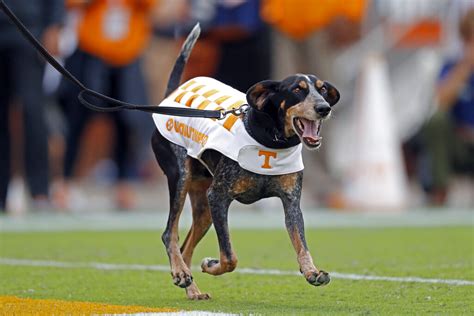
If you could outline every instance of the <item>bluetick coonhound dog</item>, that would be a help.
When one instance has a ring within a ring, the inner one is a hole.
[[[286,226],[297,256],[300,271],[308,282],[315,286],[327,285],[330,280],[329,275],[315,266],[305,240],[303,217],[300,206],[303,172],[299,171],[283,174],[266,175],[253,172],[241,167],[240,163],[213,149],[204,150],[197,160],[189,155],[187,149],[170,141],[157,128],[152,137],[152,147],[159,165],[168,179],[169,195],[169,217],[162,239],[169,257],[173,284],[185,289],[188,299],[210,299],[209,295],[200,291],[193,279],[190,267],[195,247],[213,224],[217,234],[220,251],[219,258],[215,259],[205,258],[201,264],[202,271],[215,276],[234,271],[237,265],[237,256],[231,245],[228,226],[228,210],[232,201],[236,200],[247,205],[267,197],[278,197],[283,202]],[[302,145],[311,150],[317,149],[321,144],[320,134],[322,122],[330,116],[332,108],[339,100],[340,94],[335,87],[313,75],[295,74],[281,81],[268,80],[260,82],[251,87],[244,96],[249,106],[247,111],[236,119],[241,120],[245,130],[254,140],[264,148],[282,150]],[[189,195],[192,207],[192,226],[180,248],[178,233],[178,222],[187,195]],[[170,77],[169,91],[178,91],[183,66]],[[185,134],[187,133],[168,120],[166,128]],[[219,104],[218,100],[201,100],[198,108],[211,104]],[[188,56],[192,48],[184,45],[180,57]],[[196,135],[201,136],[194,139],[202,143],[203,137],[194,130],[193,136],[187,135],[190,139]],[[197,100],[196,96],[188,98],[187,106]],[[199,86],[191,90],[195,92],[203,87]],[[174,99],[181,102],[182,94]]]

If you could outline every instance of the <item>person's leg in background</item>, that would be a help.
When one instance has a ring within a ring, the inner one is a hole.
[[[472,131],[458,130],[453,133],[455,137],[452,142],[452,153],[453,151],[452,168],[455,181],[450,182],[449,206],[474,208],[474,197],[472,193],[474,190],[474,135]]]
[[[66,138],[66,146],[64,166],[64,177],[67,181],[71,180],[74,176],[74,171],[80,148],[81,138],[86,124],[89,120],[92,115],[89,110],[74,102],[69,101],[67,105],[76,108],[70,112],[71,116],[68,116],[67,120],[68,122],[68,130]]]
[[[114,120],[116,140],[113,154],[117,167],[117,179],[115,187],[115,199],[116,207],[120,210],[127,210],[135,207],[135,196],[132,184],[133,179],[136,178],[137,168],[138,168],[136,159],[134,159],[136,154],[136,140],[132,134],[134,133],[133,129],[127,123],[124,117],[123,113],[114,113],[113,116]]]
[[[436,206],[443,206],[447,201],[450,183],[455,174],[474,178],[474,144],[455,131],[454,123],[451,118],[449,113],[438,111],[430,119],[423,128],[423,138],[427,163],[425,167],[425,176],[422,180],[422,184],[428,194],[429,203]]]
[[[448,186],[452,170],[452,146],[454,139],[453,127],[448,113],[437,111],[430,119],[424,127],[423,132],[423,136],[428,162],[427,179],[423,179],[425,189],[427,190],[429,197],[430,203],[434,205],[443,205],[446,201]]]
[[[85,123],[88,119],[89,115],[88,111],[83,107],[80,104],[77,100],[77,96],[80,91],[80,89],[69,81],[62,77],[62,80],[58,90],[58,95],[59,103],[63,111],[66,122],[66,132],[65,139],[66,147],[64,155],[63,169],[63,175],[65,179],[69,179],[73,176],[75,159],[78,153],[80,137],[82,133]],[[66,59],[65,64],[65,68],[71,73],[82,81],[83,55],[78,49],[71,56]]]
[[[77,96],[79,91],[77,87],[66,81],[61,83],[60,92],[60,103],[64,110],[67,123],[66,147],[64,159],[64,181],[58,188],[55,199],[60,208],[67,209],[71,207],[70,202],[70,191],[74,175],[75,168],[81,146],[81,142],[85,126],[90,120],[94,114],[94,112],[86,108],[78,101]],[[104,92],[105,88],[107,69],[100,60],[88,54],[78,50],[74,54],[70,56],[66,62],[66,68],[89,88],[100,92]]]
[[[31,195],[33,199],[33,208],[44,208],[49,206],[49,172],[48,149],[48,133],[45,115],[45,98],[42,86],[44,64],[35,51],[27,47],[19,47],[14,50],[15,57],[11,59],[14,68],[13,76],[18,89],[18,95],[23,109],[24,125],[24,153],[26,181],[29,187]]]
[[[74,177],[74,168],[77,160],[84,128],[95,112],[84,107],[77,99],[77,93],[70,93],[66,101],[69,113],[67,117],[68,123],[68,132],[65,159],[64,174],[66,182],[70,180]],[[84,52],[78,51],[69,58],[68,65],[75,75],[76,74],[86,87],[100,93],[107,93],[106,88],[108,77],[108,69],[101,60]]]
[[[9,108],[11,85],[9,61],[9,55],[7,49],[1,49],[0,52],[0,124],[0,212],[6,212],[6,206],[7,192],[10,179],[10,144],[9,121]]]
[[[116,188],[116,203],[118,208],[123,209],[130,209],[134,207],[135,201],[135,197],[132,186],[132,181],[138,177],[140,168],[151,156],[149,142],[154,126],[150,113],[138,111],[121,111],[114,116],[117,133],[115,148],[115,159],[117,163],[118,171],[118,180]],[[137,104],[147,104],[148,100],[146,84],[141,67],[141,61],[140,59],[130,64],[112,70],[111,90],[112,96],[124,101]]]

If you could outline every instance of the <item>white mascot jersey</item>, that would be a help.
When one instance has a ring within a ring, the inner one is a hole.
[[[223,120],[204,118],[181,117],[153,114],[154,121],[161,135],[170,141],[187,149],[187,154],[205,164],[200,158],[204,150],[213,149],[239,163],[242,168],[255,173],[265,175],[281,175],[300,171],[304,168],[301,154],[302,144],[283,149],[273,149],[261,145],[248,134],[240,117],[233,115],[229,115]],[[183,84],[158,106],[163,107],[185,107],[212,110],[237,108],[246,102],[246,95],[239,91],[214,79],[205,77],[197,77]]]

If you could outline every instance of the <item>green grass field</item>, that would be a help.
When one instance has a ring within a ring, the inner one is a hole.
[[[108,271],[85,268],[61,268],[0,265],[0,295],[13,295],[21,297],[45,298],[155,307],[175,307],[180,309],[275,315],[306,314],[474,314],[474,286],[360,280],[333,279],[327,287],[318,288],[308,285],[302,276],[254,275],[233,273],[215,278],[194,270],[194,277],[201,290],[211,294],[212,300],[195,302],[186,299],[183,290],[173,285],[169,272],[149,271]],[[404,228],[324,228],[307,230],[307,239],[314,258],[319,267],[331,272],[384,276],[474,280],[474,230],[472,226],[460,227]],[[0,252],[2,258],[45,260],[68,262],[96,262],[130,264],[167,265],[167,259],[160,237],[161,231],[146,231],[70,232],[4,232],[0,234]],[[239,268],[262,268],[297,271],[295,255],[285,230],[241,230],[231,230],[233,244],[239,258]],[[195,253],[194,264],[198,265],[203,257],[215,257],[218,253],[215,231],[210,231]]]

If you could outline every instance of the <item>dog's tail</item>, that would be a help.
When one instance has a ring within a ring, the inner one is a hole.
[[[196,42],[199,37],[201,29],[199,23],[197,23],[189,34],[182,46],[180,53],[177,58],[169,78],[167,88],[165,94],[165,98],[170,95],[173,91],[177,89],[180,83],[183,71],[192,50]]]

